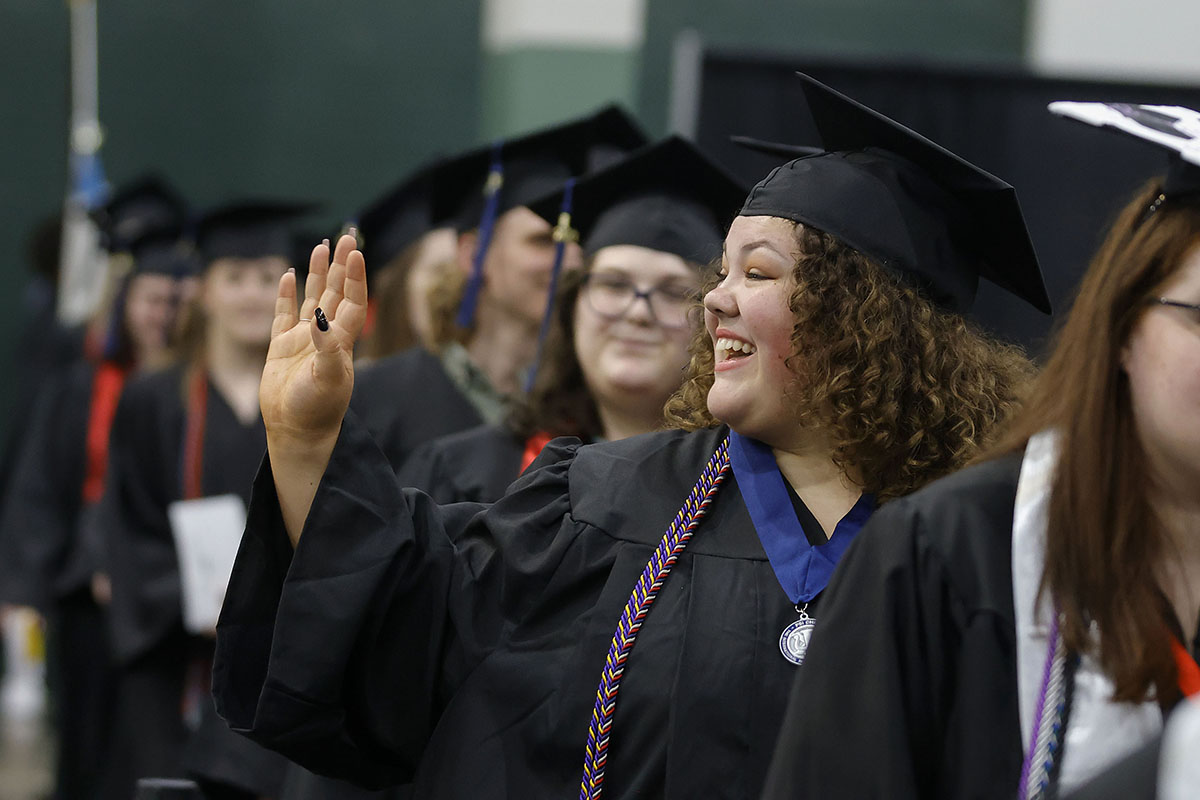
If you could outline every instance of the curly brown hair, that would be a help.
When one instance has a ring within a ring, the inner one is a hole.
[[[860,477],[865,491],[875,494],[880,502],[900,496],[966,464],[985,447],[1016,409],[1036,369],[1021,349],[989,337],[959,315],[941,310],[915,289],[896,280],[872,259],[818,229],[797,224],[794,228],[798,254],[789,306],[795,317],[789,366],[800,377],[792,389],[802,426],[820,426],[831,436],[834,462],[848,474]],[[692,359],[683,385],[666,407],[668,422],[687,431],[718,424],[706,407],[707,395],[713,384],[714,354],[708,332],[701,326],[691,341]],[[705,287],[706,292],[717,284],[714,278]]]

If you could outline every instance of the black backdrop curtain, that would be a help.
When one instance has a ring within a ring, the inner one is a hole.
[[[703,55],[697,142],[748,180],[757,181],[779,162],[729,143],[728,135],[737,134],[793,144],[820,144],[794,75],[798,69],[897,120],[1009,182],[1016,188],[1045,276],[1056,317],[1068,309],[1075,286],[1114,215],[1142,183],[1166,169],[1166,155],[1157,148],[1050,115],[1045,108],[1053,100],[1102,100],[1200,107],[1200,88],[1044,78],[1016,72],[893,64],[853,64],[715,51]],[[1040,353],[1052,324],[1052,320],[983,280],[973,314],[987,328]]]

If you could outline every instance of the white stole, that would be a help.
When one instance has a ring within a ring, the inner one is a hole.
[[[1030,438],[1022,463],[1014,511],[1012,546],[1013,593],[1016,635],[1018,693],[1023,754],[1027,753],[1033,732],[1034,717],[1042,688],[1052,610],[1049,597],[1037,597],[1043,570],[1048,509],[1058,451],[1058,437],[1054,431],[1044,431]],[[1162,716],[1157,702],[1115,703],[1111,701],[1114,686],[1093,656],[1085,655],[1078,664],[1059,780],[1060,790],[1066,791],[1082,783],[1155,736],[1162,728]]]

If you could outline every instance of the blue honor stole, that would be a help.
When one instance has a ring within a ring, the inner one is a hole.
[[[780,650],[786,659],[798,665],[802,663],[815,622],[807,613],[806,605],[825,588],[840,558],[875,510],[874,496],[865,492],[837,525],[832,536],[821,545],[812,545],[799,519],[771,448],[761,442],[731,431],[729,438],[730,464],[750,517],[768,559],[782,588],[799,613],[801,618],[785,628],[780,638]]]

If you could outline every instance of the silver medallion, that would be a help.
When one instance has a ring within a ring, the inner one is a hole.
[[[806,611],[801,610],[801,617],[786,627],[780,637],[779,644],[782,655],[790,662],[798,666],[803,663],[813,630],[816,624],[815,620],[808,615]]]

